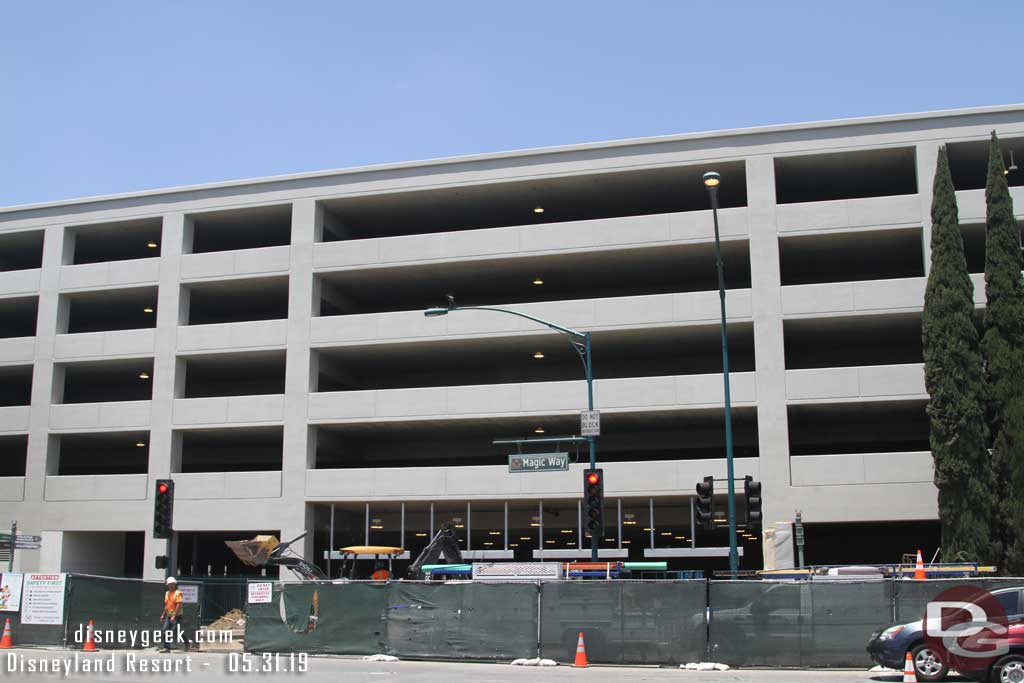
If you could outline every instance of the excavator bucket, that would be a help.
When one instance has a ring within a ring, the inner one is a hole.
[[[243,564],[254,567],[262,567],[267,565],[270,555],[280,544],[279,540],[273,535],[257,535],[253,539],[238,541],[225,541],[225,543],[234,553]]]

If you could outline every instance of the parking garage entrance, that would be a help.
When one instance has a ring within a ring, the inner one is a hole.
[[[314,560],[330,577],[338,576],[341,556],[337,549],[354,545],[397,546],[407,550],[394,565],[396,575],[403,576],[406,568],[423,550],[442,523],[451,522],[457,534],[459,547],[466,561],[559,561],[590,560],[590,538],[583,531],[580,499],[519,499],[515,500],[456,500],[359,503],[355,502],[314,503]],[[670,571],[727,569],[728,563],[728,538],[726,530],[704,531],[696,528],[691,496],[659,497],[605,498],[605,531],[599,542],[599,558],[603,561],[664,561]],[[743,569],[761,569],[762,563],[760,534],[742,530],[739,541]],[[369,576],[374,564],[368,561],[356,570]]]

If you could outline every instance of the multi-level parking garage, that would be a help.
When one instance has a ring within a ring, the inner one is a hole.
[[[930,234],[931,183],[937,148],[948,144],[979,313],[983,307],[984,187],[988,134],[997,129],[1005,150],[1024,154],[1024,107],[1005,107],[719,132],[402,164],[0,209],[0,526],[16,517],[22,530],[44,536],[43,550],[18,553],[21,568],[157,575],[153,560],[165,547],[151,537],[153,481],[175,478],[176,573],[192,574],[239,572],[220,541],[267,531],[289,537],[312,530],[299,549],[322,560],[328,548],[369,541],[419,550],[442,521],[454,520],[466,555],[476,558],[572,558],[586,553],[578,509],[583,454],[573,440],[586,393],[579,361],[563,336],[516,317],[476,310],[427,319],[422,312],[452,294],[464,305],[502,305],[593,334],[596,403],[603,416],[597,457],[606,471],[607,528],[599,543],[603,558],[666,558],[674,568],[723,567],[725,534],[693,529],[693,487],[704,475],[724,476],[723,400],[712,218],[700,176],[709,169],[723,174],[721,222],[728,302],[737,472],[763,481],[767,521],[788,521],[800,509],[807,524],[809,562],[886,561],[937,542],[936,503],[928,444],[920,333]],[[511,474],[507,458],[521,447],[494,441],[557,439],[520,448],[565,451],[575,463],[567,473]],[[744,565],[759,567],[762,547],[756,536],[743,534]],[[1024,205],[1024,175],[1008,176],[1019,213]]]

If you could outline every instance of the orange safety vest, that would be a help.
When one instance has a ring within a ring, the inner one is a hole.
[[[164,612],[165,616],[177,616],[181,605],[183,601],[183,593],[179,590],[172,591],[166,591],[164,599]]]
[[[390,573],[386,568],[382,568],[373,572],[371,579],[377,581],[387,581],[390,577]]]

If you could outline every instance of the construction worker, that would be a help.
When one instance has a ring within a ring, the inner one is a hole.
[[[162,652],[170,653],[170,638],[175,637],[180,628],[180,619],[183,607],[183,594],[177,587],[176,579],[172,576],[166,579],[167,589],[164,596],[164,603],[161,618],[165,641]]]

